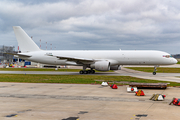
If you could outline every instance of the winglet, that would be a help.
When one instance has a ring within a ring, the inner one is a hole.
[[[20,48],[22,53],[25,53],[33,51],[37,51],[41,50],[35,43],[27,34],[20,26],[13,26],[14,31],[16,38],[18,42],[18,44]]]

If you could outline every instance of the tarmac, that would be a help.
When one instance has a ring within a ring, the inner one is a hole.
[[[55,84],[33,83],[10,83],[0,82],[0,119],[3,120],[44,120],[168,120],[173,119],[177,120],[180,119],[179,106],[169,105],[169,103],[173,97],[180,98],[180,87],[169,87],[166,89],[143,89],[145,96],[135,96],[135,93],[127,93],[126,88],[128,86],[118,86],[118,89],[112,89],[108,86],[109,87],[102,87],[101,85],[68,84]],[[105,75],[130,76],[148,79],[173,81],[180,82],[179,73],[157,73],[157,75],[153,75],[150,73],[143,72],[122,68],[122,70],[119,70],[113,73],[111,72],[106,73],[102,72],[94,74],[92,75]],[[46,74],[69,75],[80,75],[76,72],[51,72],[25,71],[0,71],[0,74]],[[164,101],[153,101],[148,99],[155,93],[167,95]]]
[[[0,119],[3,120],[66,120],[168,120],[172,119],[176,120],[180,119],[179,106],[169,105],[169,103],[172,99],[174,97],[180,98],[180,88],[172,87],[165,89],[143,89],[145,96],[135,96],[135,93],[126,93],[126,86],[118,86],[118,89],[112,89],[108,86],[109,87],[103,87],[100,85],[69,84],[62,84],[22,83],[0,83]],[[148,99],[155,93],[167,95],[164,101],[153,101]]]

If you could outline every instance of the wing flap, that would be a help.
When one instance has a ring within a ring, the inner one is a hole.
[[[66,59],[68,61],[83,61],[90,62],[94,62],[94,60],[93,59],[83,58],[74,57],[62,56],[56,56],[57,58],[62,59]]]
[[[59,56],[53,55],[52,54],[47,56],[53,56],[59,58],[60,60],[64,60],[71,61],[75,62],[79,64],[86,64],[84,63],[88,64],[86,63],[92,63],[96,60],[92,59],[86,58],[75,57],[67,56],[61,56],[57,55]]]

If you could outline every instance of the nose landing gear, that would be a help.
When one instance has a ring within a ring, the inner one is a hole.
[[[154,66],[154,70],[153,75],[156,75],[157,67],[159,66]]]
[[[156,72],[153,72],[153,75],[156,75]]]

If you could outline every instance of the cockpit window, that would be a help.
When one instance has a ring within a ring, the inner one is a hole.
[[[163,57],[169,58],[173,57],[170,55],[163,55]]]

